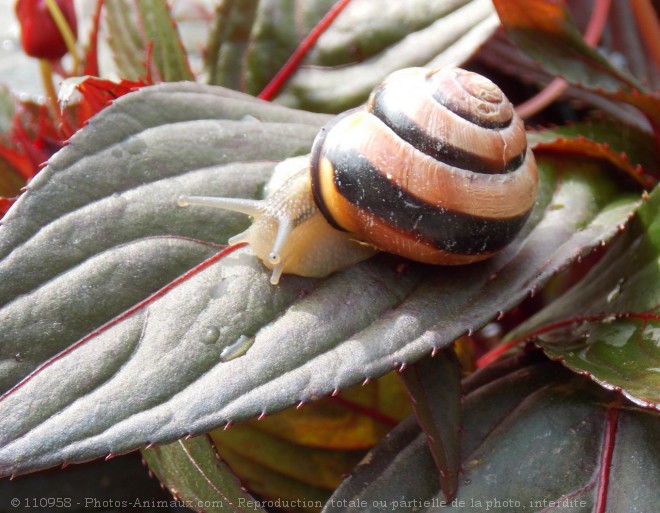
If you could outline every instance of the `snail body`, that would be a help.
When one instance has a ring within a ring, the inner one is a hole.
[[[537,197],[538,177],[533,155],[527,144],[523,123],[499,88],[485,77],[459,69],[432,70],[412,67],[392,74],[373,91],[366,105],[337,116],[317,134],[309,159],[284,161],[276,171],[292,174],[273,194],[262,201],[226,198],[180,197],[179,205],[203,205],[237,211],[253,216],[254,222],[246,232],[230,239],[229,243],[248,242],[254,252],[273,272],[270,282],[277,283],[282,273],[321,277],[370,257],[377,249],[425,263],[450,265],[471,263],[491,257],[515,238],[529,215]]]

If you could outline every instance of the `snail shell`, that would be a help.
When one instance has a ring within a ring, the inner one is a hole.
[[[487,78],[461,69],[430,70],[423,68],[409,68],[393,73],[373,91],[366,106],[339,115],[321,130],[313,145],[309,163],[293,160],[282,163],[279,170],[293,174],[273,195],[261,201],[220,198],[181,197],[178,203],[183,206],[197,204],[239,211],[255,217],[252,227],[229,243],[247,242],[268,267],[273,269],[272,283],[277,283],[282,272],[310,276],[324,276],[371,256],[377,249],[422,262],[449,265],[471,263],[491,257],[512,241],[521,229],[535,204],[538,182],[535,160],[527,142],[523,123],[500,89]]]

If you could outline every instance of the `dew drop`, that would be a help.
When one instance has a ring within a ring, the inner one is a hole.
[[[19,362],[23,362],[24,358],[22,354],[23,353],[17,352],[14,356],[15,361],[21,363]]]
[[[203,336],[202,335],[202,340],[205,344],[209,345],[215,343],[218,339],[220,335],[220,332],[218,328],[214,326],[207,329]]]
[[[124,195],[117,193],[113,193],[111,197],[113,201],[112,206],[116,213],[118,211],[122,211],[128,206],[128,201]]]
[[[623,279],[620,279],[615,286],[608,294],[606,299],[608,303],[612,302],[620,295],[622,286],[624,281]]]
[[[479,335],[484,338],[488,339],[492,339],[497,338],[502,336],[503,330],[501,324],[494,322],[490,322],[479,331]]]
[[[210,291],[210,296],[217,299],[224,296],[227,291],[228,287],[228,283],[226,279],[222,279],[212,287]]]
[[[227,362],[234,359],[244,355],[250,348],[254,342],[254,338],[245,335],[241,335],[235,342],[226,347],[221,351],[220,358],[221,362]]]
[[[141,139],[137,137],[133,136],[128,139],[122,146],[127,152],[133,155],[136,155],[143,152],[147,149],[147,144]]]

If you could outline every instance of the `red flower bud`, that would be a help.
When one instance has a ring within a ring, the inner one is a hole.
[[[26,54],[40,59],[57,60],[66,54],[68,50],[64,40],[58,28],[47,7],[45,0],[17,0],[16,5],[16,14],[21,27],[21,43]],[[55,0],[70,27],[73,34],[77,37],[77,25],[73,0]]]

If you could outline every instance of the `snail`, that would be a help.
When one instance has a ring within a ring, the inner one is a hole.
[[[536,164],[527,142],[523,123],[502,91],[488,78],[460,69],[407,68],[393,73],[374,89],[365,106],[337,115],[318,133],[308,157],[287,160],[277,166],[275,176],[283,173],[291,175],[265,200],[180,196],[179,206],[200,205],[240,212],[254,217],[254,223],[244,232],[228,240],[231,245],[245,241],[272,272],[271,283],[277,284],[283,272],[320,278],[364,260],[381,250],[424,263],[449,265],[466,264],[483,260],[496,254],[515,238],[530,214],[536,198],[538,183]]]

